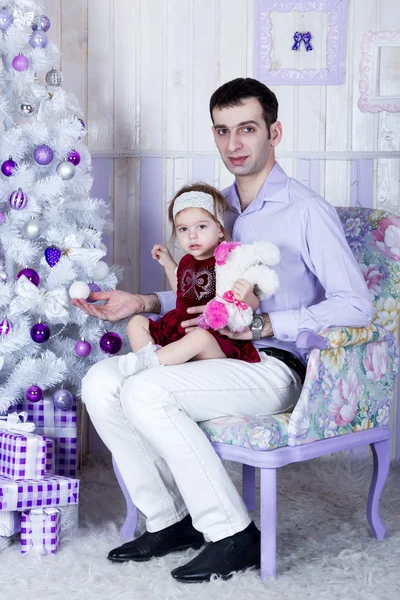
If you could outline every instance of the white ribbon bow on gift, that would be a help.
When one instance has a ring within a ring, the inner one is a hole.
[[[82,263],[86,267],[90,262],[94,265],[107,253],[99,248],[82,248],[85,238],[79,234],[71,234],[65,237],[64,244],[66,249],[63,251],[63,255],[74,261]]]
[[[35,424],[31,422],[27,422],[28,414],[25,410],[19,413],[15,412],[11,413],[6,416],[0,416],[0,430],[5,431],[12,431],[20,433],[32,433],[35,429]]]
[[[13,16],[13,22],[15,26],[19,29],[23,29],[25,27],[31,27],[31,25],[34,19],[34,12],[25,12],[25,13],[18,9],[14,9]]]
[[[67,309],[68,303],[67,291],[63,288],[58,288],[48,291],[41,290],[30,281],[25,276],[21,276],[15,284],[14,289],[17,295],[12,301],[10,305],[10,314],[14,316],[18,316],[34,309],[51,323],[64,323],[69,314]]]

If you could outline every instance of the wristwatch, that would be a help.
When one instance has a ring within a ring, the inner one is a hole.
[[[260,315],[255,315],[250,325],[250,330],[252,334],[252,340],[260,340],[261,336],[261,333],[265,323],[263,317]]]

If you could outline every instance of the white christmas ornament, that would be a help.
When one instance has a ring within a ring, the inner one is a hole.
[[[94,272],[93,275],[94,279],[98,280],[102,280],[103,279],[108,275],[109,269],[107,264],[103,261],[98,261],[95,266]]]
[[[40,220],[36,219],[30,219],[30,220],[26,222],[23,228],[23,231],[26,237],[31,240],[37,239],[41,234],[41,224]]]
[[[71,298],[80,298],[87,299],[90,293],[90,289],[87,283],[83,281],[74,281],[69,288],[69,294]]]

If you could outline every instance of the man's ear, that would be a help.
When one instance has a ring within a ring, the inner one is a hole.
[[[280,142],[282,138],[282,125],[280,121],[277,121],[270,125],[270,142],[271,146],[277,146]]]

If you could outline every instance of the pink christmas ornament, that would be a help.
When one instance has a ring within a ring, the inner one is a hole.
[[[12,61],[12,65],[15,70],[19,72],[21,72],[27,70],[29,66],[29,61],[27,57],[21,54],[18,54]]]

